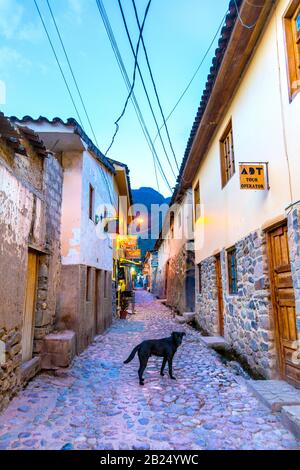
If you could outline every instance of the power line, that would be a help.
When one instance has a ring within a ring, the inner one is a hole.
[[[47,27],[41,14],[41,12],[37,4],[36,0],[34,2],[38,12],[45,31],[61,73],[70,96],[76,112],[78,118],[83,130],[84,130],[84,126],[74,99],[69,86],[65,75],[63,71],[57,55],[52,41],[49,34]],[[63,43],[63,41],[56,23],[55,18],[48,0],[47,0],[48,6],[52,17],[62,46],[67,59],[68,64],[80,98],[82,100],[82,104],[87,116],[90,125],[96,142],[98,147],[97,140],[94,131],[87,113],[86,107],[83,100],[80,90],[67,53]],[[110,199],[111,204],[114,205],[113,198],[111,194],[110,186],[106,176],[106,174],[100,163],[100,168],[103,175],[104,180],[108,190],[108,194]]]
[[[106,11],[102,2],[102,0],[96,0],[97,6],[110,42],[118,65],[122,76],[126,86],[129,91],[131,84],[119,49],[109,20]],[[147,126],[145,122],[137,100],[135,96],[134,92],[132,92],[131,99],[133,103],[135,111],[142,129],[144,135],[148,145],[153,157],[154,169],[156,168],[155,161],[158,163],[158,168],[160,172],[162,177],[171,193],[172,191],[171,187],[165,174],[161,163],[156,151],[149,132]],[[158,186],[158,179],[157,184]]]
[[[147,100],[156,126],[160,139],[164,152],[170,167],[174,177],[176,180],[176,175],[175,173],[167,152],[160,131],[157,119],[156,118],[147,89],[145,83],[140,67],[138,61],[137,63],[137,67],[144,91],[146,95]],[[122,6],[121,1],[119,0],[118,1],[124,25],[126,32],[134,58],[136,56],[131,38]]]
[[[130,90],[121,113],[117,120],[115,121],[116,129],[111,142],[106,152],[106,156],[113,144],[116,136],[119,130],[119,124],[118,124],[124,115],[126,111],[128,104],[134,88],[136,80],[136,73],[138,61],[138,55],[142,34],[151,3],[152,0],[149,0],[146,8],[143,21],[142,26],[140,30],[140,34],[138,40],[135,53],[135,59],[133,76],[132,83]]]
[[[135,0],[132,0],[132,2],[138,27],[140,32],[142,44],[148,68],[153,86],[154,90],[157,100],[160,111],[163,119],[164,125],[170,146],[171,150],[173,154],[177,169],[179,172],[179,167],[171,140],[165,117],[160,100],[157,89],[149,59],[149,58],[145,44],[140,23],[136,6]]]
[[[166,119],[166,122],[168,121],[174,112],[185,95],[189,89],[194,80],[203,64],[209,53],[223,25],[227,15],[228,11],[227,10],[212,40],[201,61],[190,80],[185,88],[179,97],[177,101],[168,115]],[[157,139],[159,134],[157,133],[154,139],[154,143]],[[163,123],[163,124],[160,128],[161,131],[164,127],[165,123]]]
[[[52,8],[51,8],[49,0],[47,0],[47,4],[53,21],[62,47],[73,79],[82,105],[88,122],[93,136],[97,145],[98,146],[99,146],[89,115],[80,90],[79,87],[78,82],[76,78],[72,67],[70,62],[69,57],[64,44],[62,37],[55,18]]]
[[[248,25],[244,23],[243,19],[241,17],[240,12],[238,7],[237,2],[238,1],[234,0],[234,2],[237,13],[238,18],[243,27],[244,27],[249,30],[253,29],[256,25],[257,23],[257,19],[252,25]],[[258,7],[258,5],[257,5],[253,5],[251,6]]]
[[[54,47],[45,23],[43,17],[39,8],[36,0],[34,0],[35,5],[41,21],[46,34],[52,50],[56,60],[58,66],[65,84],[69,95],[73,104],[76,113],[80,123],[83,129],[84,129],[84,127],[77,107],[71,91],[59,60]]]

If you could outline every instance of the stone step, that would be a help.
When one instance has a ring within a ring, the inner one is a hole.
[[[294,434],[296,438],[300,440],[300,407],[299,405],[297,406],[285,406],[282,408],[282,412],[281,414],[282,420],[286,427]]]
[[[226,350],[230,349],[230,347],[223,337],[219,336],[200,336],[200,341],[207,347],[212,349],[221,350]]]
[[[249,388],[256,396],[263,403],[274,412],[278,412],[285,406],[289,406],[300,405],[300,390],[298,390],[291,385],[286,382],[282,380],[250,380],[246,382]]]
[[[185,312],[184,311],[183,316],[187,323],[192,322],[195,318],[195,312]]]
[[[186,323],[186,319],[184,317],[180,315],[176,315],[175,317],[175,321],[180,324],[184,324]]]

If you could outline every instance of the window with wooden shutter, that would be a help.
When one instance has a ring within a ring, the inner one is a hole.
[[[229,283],[229,293],[233,295],[238,293],[237,282],[237,265],[236,252],[236,248],[234,247],[232,248],[227,250],[228,275]]]
[[[235,172],[235,163],[234,146],[233,135],[232,122],[231,120],[225,131],[220,141],[221,170],[222,187],[224,187],[234,174]]]
[[[297,93],[300,89],[300,1],[298,0],[297,1],[293,0],[290,5],[284,18],[285,29],[286,37],[286,50],[288,65],[289,79],[289,83],[290,99],[292,100]]]

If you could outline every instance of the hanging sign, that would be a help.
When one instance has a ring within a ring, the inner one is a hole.
[[[137,236],[132,236],[130,235],[124,236],[120,235],[122,236],[118,236],[117,242],[118,244],[118,248],[125,249],[135,249],[137,246]]]
[[[139,249],[126,249],[126,259],[140,259],[141,257],[141,250]]]
[[[240,163],[240,188],[247,190],[266,190],[266,185],[265,164],[254,164],[256,163],[248,164]]]

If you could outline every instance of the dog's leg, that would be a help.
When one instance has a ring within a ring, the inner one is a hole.
[[[143,374],[147,366],[148,361],[148,357],[143,356],[139,351],[139,356],[140,366],[138,372],[139,377],[139,381],[140,385],[144,385],[144,383]]]
[[[163,360],[160,373],[161,376],[164,376],[164,370],[167,360],[166,356],[165,358],[164,356]]]
[[[173,358],[169,358],[168,360],[169,374],[169,375],[172,380],[176,380],[177,379],[173,376],[172,363]]]
[[[140,367],[138,371],[139,379],[139,381],[140,385],[144,385],[144,383],[143,374],[146,368],[147,364],[143,363],[144,364],[140,364]]]

